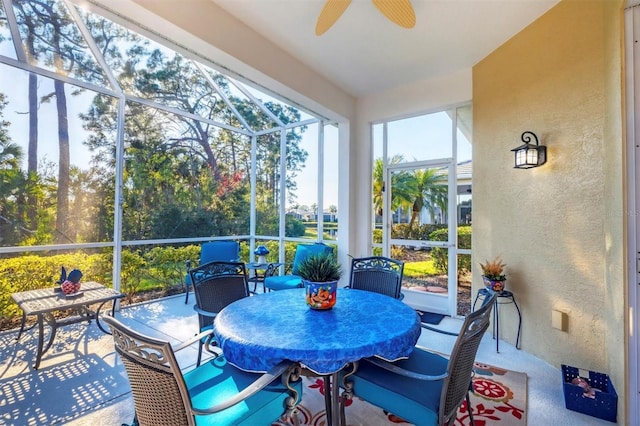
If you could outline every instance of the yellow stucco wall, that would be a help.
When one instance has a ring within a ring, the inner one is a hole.
[[[507,265],[507,288],[513,290],[523,311],[522,348],[558,367],[563,363],[609,373],[623,402],[626,379],[624,364],[625,293],[624,174],[624,154],[622,100],[622,1],[595,0],[585,1],[564,0],[475,66],[473,72],[474,137],[473,148],[474,167],[473,174],[474,206],[473,240],[474,256],[474,290],[482,286],[478,263],[500,254]],[[527,170],[514,169],[511,149],[521,144],[520,134],[528,130],[535,132],[548,150],[548,162],[543,167]],[[501,336],[515,343],[515,309],[505,304],[501,309]],[[569,321],[567,332],[552,328],[552,309],[567,313]],[[624,420],[624,404],[620,404],[619,420]]]

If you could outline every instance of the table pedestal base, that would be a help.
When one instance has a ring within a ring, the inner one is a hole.
[[[324,395],[327,426],[341,426],[346,425],[344,418],[341,418],[340,401],[340,371],[325,375],[319,375],[316,373],[309,370],[303,370],[303,375],[310,377],[320,377],[323,379],[324,387]]]

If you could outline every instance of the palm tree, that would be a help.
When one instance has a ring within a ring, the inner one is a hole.
[[[446,174],[439,173],[439,169],[427,169],[423,170],[416,170],[413,174],[413,181],[411,185],[413,191],[412,214],[409,226],[410,230],[422,211],[425,207],[433,219],[438,208],[444,216],[446,214],[448,201],[447,196],[448,191]]]
[[[391,185],[388,187],[393,188],[391,204],[388,208],[393,211],[398,208],[411,205],[412,198],[410,195],[412,191],[410,186],[412,181],[408,172],[400,172],[393,175]],[[385,189],[385,173],[382,158],[377,158],[374,163],[373,174],[373,203],[377,215],[382,217],[383,211],[383,202]],[[403,155],[396,154],[387,161],[390,166],[404,162]]]

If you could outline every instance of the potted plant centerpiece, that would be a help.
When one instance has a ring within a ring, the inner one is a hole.
[[[485,261],[485,264],[480,263],[483,273],[482,277],[486,288],[495,292],[502,292],[505,286],[506,276],[503,269],[507,266],[502,261],[501,256],[497,256],[491,261]]]
[[[313,309],[323,310],[330,309],[336,304],[336,296],[337,284],[342,274],[342,270],[334,255],[323,254],[309,256],[298,265],[297,270],[297,274],[301,277],[306,290],[305,295],[307,305]]]

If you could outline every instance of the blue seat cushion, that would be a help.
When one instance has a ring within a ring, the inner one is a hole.
[[[187,287],[188,288],[193,285],[193,281],[190,273],[187,273],[185,277],[185,284]],[[200,279],[202,274],[201,272],[197,273],[196,274],[197,278]]]
[[[207,408],[223,402],[244,389],[254,381],[259,378],[260,374],[245,372],[236,368],[225,361],[223,357],[218,357],[183,375],[194,408]],[[251,397],[221,412],[209,415],[196,415],[196,425],[269,425],[280,417],[286,411],[286,399],[291,395],[278,377],[268,386]],[[291,384],[297,390],[300,401],[302,395],[302,388],[301,381]]]
[[[299,288],[303,287],[302,278],[297,275],[283,275],[281,276],[276,276],[266,277],[264,280],[265,289],[266,288],[273,290],[282,290],[286,289]]]
[[[266,277],[264,280],[264,287],[271,290],[282,290],[286,289],[299,288],[303,287],[302,278],[297,273],[297,265],[310,256],[321,254],[333,254],[333,248],[324,244],[317,243],[313,244],[299,244],[296,248],[296,252],[294,258],[292,274],[287,275]]]
[[[411,423],[418,425],[436,425],[438,421],[438,413],[443,380],[427,381],[413,379],[393,373],[363,360],[359,363],[357,372],[347,379],[353,382],[354,395],[396,415]],[[402,368],[418,373],[432,375],[440,375],[447,370],[448,359],[416,347],[408,359],[395,362],[394,364]]]

